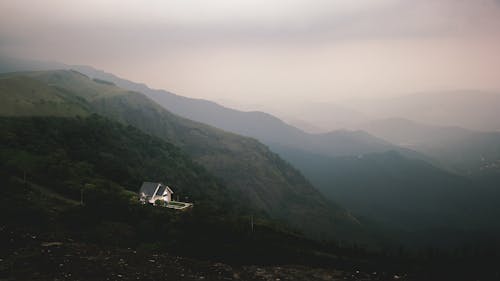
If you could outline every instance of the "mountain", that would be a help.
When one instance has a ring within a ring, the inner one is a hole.
[[[13,271],[22,280],[40,279],[49,280],[65,266],[64,273],[76,267],[84,280],[100,280],[88,266],[95,266],[95,257],[87,259],[89,251],[94,251],[97,256],[109,256],[111,251],[116,251],[117,260],[107,263],[110,272],[123,274],[123,250],[128,249],[131,258],[151,266],[142,276],[151,275],[151,267],[155,273],[154,280],[166,276],[158,266],[158,254],[166,256],[177,263],[180,257],[201,259],[212,264],[222,261],[244,264],[288,263],[305,265],[317,263],[353,267],[352,263],[365,263],[355,256],[359,249],[339,248],[334,244],[310,240],[296,232],[265,219],[255,216],[251,219],[249,210],[241,207],[243,201],[224,184],[173,144],[145,133],[132,126],[119,123],[95,114],[84,117],[54,117],[50,116],[22,117],[0,117],[0,222],[0,247],[2,251],[0,276],[12,277]],[[194,207],[186,212],[140,204],[137,191],[143,180],[163,181],[172,187],[175,196],[194,203]],[[186,280],[181,273],[188,265],[177,264],[179,278],[174,278],[169,271],[169,278]],[[347,263],[339,260],[332,254],[338,252],[353,259]],[[61,254],[62,246],[76,249],[73,253]],[[208,265],[200,265],[197,270],[203,275]],[[136,272],[126,272],[132,276],[130,280],[138,278]],[[27,277],[26,272],[33,272],[33,277]],[[64,258],[55,264],[56,257]]]
[[[282,220],[312,236],[321,237],[331,237],[335,235],[342,237],[349,237],[361,228],[358,221],[347,212],[324,198],[300,173],[263,145],[253,139],[243,137],[180,117],[164,109],[142,94],[122,89],[107,81],[92,79],[85,75],[75,71],[61,70],[4,74],[0,76],[0,95],[6,102],[2,108],[16,108],[16,112],[2,111],[1,115],[26,116],[41,114],[37,109],[37,105],[49,99],[48,108],[66,108],[71,106],[71,110],[64,109],[68,116],[73,116],[82,111],[86,114],[96,113],[122,123],[132,125],[147,133],[168,141],[178,146],[197,162],[204,166],[208,171],[221,178],[232,192],[238,193],[244,198],[241,202],[253,209],[268,215],[273,218]],[[44,97],[40,98],[36,94],[43,84]],[[16,99],[6,99],[13,95]],[[48,110],[47,115],[53,115]]]
[[[2,93],[2,101],[0,108],[2,115],[13,116],[43,116],[47,115],[58,116],[65,116],[88,115],[89,111],[89,105],[85,100],[79,97],[69,94],[64,90],[52,87],[43,82],[15,75],[6,80],[4,75],[4,78],[0,80],[0,93]]]
[[[497,255],[491,255],[491,246],[498,240],[486,240],[478,246],[463,249],[468,253],[464,262],[462,251],[450,257],[417,258],[404,255],[404,251],[379,253],[365,250],[358,245],[320,242],[309,240],[281,226],[256,217],[251,227],[246,211],[238,209],[239,202],[226,186],[173,144],[147,134],[132,126],[122,124],[94,114],[83,117],[0,117],[0,238],[1,260],[0,275],[8,280],[51,280],[56,279],[87,280],[163,280],[167,275],[169,280],[277,280],[332,280],[332,276],[342,279],[358,277],[364,280],[393,280],[395,276],[408,276],[409,280],[428,280],[430,276],[436,276],[436,280],[442,280],[442,276],[456,280],[468,280],[479,275],[482,280],[494,280],[496,273]],[[164,180],[183,198],[195,203],[194,208],[186,212],[179,212],[163,208],[140,204],[135,190],[144,179]],[[467,270],[458,272],[457,267]]]
[[[142,84],[137,84],[117,77],[113,75],[94,70],[88,67],[83,66],[75,68],[88,76],[111,81],[121,87],[131,90],[141,92],[171,112],[189,119],[208,124],[223,130],[250,137],[255,138],[271,147],[275,144],[291,146],[316,153],[320,153],[334,156],[359,154],[373,152],[381,152],[389,150],[399,150],[401,149],[387,142],[369,135],[363,132],[343,130],[319,134],[310,134],[296,128],[269,114],[262,112],[245,112],[224,107],[216,103],[206,100],[183,97],[163,90],[153,90]]]
[[[442,126],[457,126],[473,130],[486,131],[500,131],[500,94],[493,92],[473,91],[464,90],[462,91],[420,93],[398,97],[373,100],[357,100],[345,105],[345,106],[368,115],[373,119],[402,118],[412,120],[421,123]]]
[[[391,152],[353,156],[331,157],[320,155],[315,155],[305,152],[283,147],[275,150],[282,155],[287,155],[285,159],[301,170],[323,194],[335,200],[348,208],[358,217],[366,217],[390,229],[392,233],[399,231],[412,233],[417,232],[432,233],[431,229],[442,229],[466,231],[481,229],[494,229],[500,226],[494,222],[496,217],[499,213],[498,205],[498,188],[485,186],[477,182],[440,169],[421,160],[407,158],[396,152]],[[415,238],[414,241],[405,241],[409,243],[414,243],[419,240]]]
[[[60,69],[66,69],[67,65],[58,62],[52,61],[43,61],[27,59],[23,59],[5,56],[0,53],[0,73],[18,72],[27,71],[38,71]]]
[[[421,148],[427,146],[435,146],[441,144],[445,144],[454,139],[465,137],[476,132],[456,126],[439,126],[429,125],[402,118],[388,118],[384,119],[379,119],[370,121],[358,126],[381,138],[401,146]]]
[[[401,146],[409,148],[427,155],[439,161],[441,165],[456,173],[475,178],[486,177],[496,177],[500,179],[500,132],[487,132],[475,131],[459,127],[443,126],[436,126],[419,123],[410,120],[399,118],[391,118],[372,121],[361,126],[362,129],[376,136]]]
[[[208,101],[183,97],[163,91],[155,91],[149,90],[144,92],[159,104],[177,114],[193,120],[203,121],[205,123],[224,130],[255,138],[271,147],[276,144],[300,148],[304,150],[319,153],[330,155],[349,155],[384,151],[398,148],[387,142],[360,131],[353,131],[341,130],[328,133],[318,134],[309,134],[287,124],[281,120],[269,114],[262,112],[244,112],[223,107],[215,103]]]
[[[323,133],[341,129],[347,129],[356,128],[356,125],[370,121],[372,116],[336,103],[324,102],[317,102],[305,101],[299,104],[292,104],[280,109],[281,108],[270,108],[271,112],[275,113],[283,119],[292,124],[296,124],[298,128],[308,131],[309,124],[315,125],[315,133]]]
[[[2,162],[2,171],[12,177],[25,178],[31,183],[48,187],[51,192],[72,200],[80,200],[80,189],[85,189],[87,201],[90,205],[91,192],[114,192],[126,196],[135,195],[143,181],[160,181],[174,187],[176,196],[183,199],[187,197],[201,209],[207,212],[225,212],[233,209],[236,205],[235,196],[216,178],[200,165],[195,163],[177,147],[170,143],[144,133],[132,126],[126,126],[95,114],[82,117],[49,117],[45,116],[31,117],[20,116],[10,117],[0,117],[1,144],[0,151]]]
[[[136,83],[120,78],[112,74],[86,66],[71,66],[67,65],[63,68],[76,70],[90,77],[105,81],[110,81],[119,87],[144,94],[169,111],[177,115],[227,131],[257,139],[272,148],[275,144],[288,146],[318,154],[324,154],[332,156],[353,155],[394,150],[416,157],[422,157],[411,151],[395,146],[388,142],[370,135],[364,132],[356,131],[342,130],[318,134],[310,134],[287,124],[274,116],[263,112],[245,112],[224,107],[216,103],[206,100],[183,97],[163,90],[157,90],[151,89],[144,84]],[[17,63],[15,59],[3,59],[6,61],[3,69],[19,70],[23,69],[29,70],[29,62],[21,60]],[[33,68],[39,69],[45,67],[52,69],[62,66],[56,63],[50,68],[50,63],[33,61]],[[343,116],[352,116],[351,111],[344,108],[341,112]]]
[[[426,205],[422,200],[414,200],[422,206],[418,208],[412,203],[415,198],[403,196],[407,187],[414,192],[421,189],[423,196],[432,197],[434,193],[432,187],[441,188],[442,195],[450,192],[452,196],[455,191],[448,187],[453,185],[462,186],[456,190],[469,191],[472,185],[465,179],[440,170],[434,160],[411,149],[394,145],[380,137],[375,137],[363,131],[353,131],[341,130],[320,134],[309,134],[291,126],[271,115],[260,112],[244,112],[230,109],[208,101],[186,98],[160,90],[151,90],[144,85],[138,84],[86,67],[79,67],[80,72],[86,70],[89,76],[97,78],[99,82],[106,81],[145,93],[165,108],[170,108],[180,115],[205,122],[222,129],[253,137],[267,144],[271,149],[300,170],[315,185],[332,200],[353,208],[360,215],[398,229],[419,229],[435,226],[447,222],[448,218],[459,219],[467,216],[462,214],[454,216],[448,215],[458,209],[442,198]],[[372,187],[371,191],[381,196],[374,196],[373,204],[388,206],[383,211],[359,208],[367,197],[357,196],[366,192],[355,189],[364,178],[370,179],[362,182],[367,187]],[[397,205],[385,203],[394,201],[384,199],[386,186],[401,187],[402,204],[416,207],[402,212]],[[224,165],[224,169],[214,170],[215,162],[201,162],[211,171],[225,179],[234,177],[242,179],[241,168],[231,169]],[[187,148],[195,158],[207,161],[207,156],[193,153],[196,149],[194,145]],[[257,167],[247,172],[261,175],[270,168],[261,169]],[[252,198],[251,202],[259,202],[259,207],[269,210],[273,208],[258,200]],[[110,115],[103,108],[114,110],[114,105],[106,104],[99,112]],[[439,205],[443,209],[430,219],[428,213],[439,209]],[[156,124],[146,131],[158,134],[154,130],[163,126]],[[390,151],[397,152],[398,157],[388,157],[385,153]],[[136,125],[142,128],[149,128],[150,122],[142,123]],[[122,118],[127,115],[122,113],[115,117],[125,122],[131,122]],[[231,167],[236,167],[237,158],[226,164]],[[182,146],[187,146],[183,141],[176,141]],[[207,141],[199,140],[196,146]],[[411,136],[417,137],[421,134],[417,132]],[[78,86],[74,91],[86,87]],[[434,165],[425,164],[421,159]],[[211,149],[205,147],[202,152]],[[239,186],[246,183],[239,181]],[[334,193],[341,190],[345,193]],[[445,182],[445,186],[440,185]]]

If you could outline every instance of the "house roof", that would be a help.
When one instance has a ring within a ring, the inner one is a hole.
[[[164,191],[165,191],[166,187],[165,185],[160,185],[160,186],[157,191],[156,193],[158,196],[163,195]]]
[[[140,194],[144,193],[144,194],[149,197],[153,197],[156,193],[158,195],[162,195],[166,188],[170,193],[174,192],[167,186],[157,182],[143,182],[139,192]]]
[[[167,190],[171,193],[173,194],[174,193],[170,188],[169,186],[166,186]]]
[[[148,196],[152,197],[155,193],[158,187],[161,183],[145,182],[144,181],[140,189],[139,193],[143,193],[147,196]]]

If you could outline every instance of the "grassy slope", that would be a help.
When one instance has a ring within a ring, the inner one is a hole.
[[[228,187],[246,197],[243,201],[248,203],[252,208],[268,213],[271,217],[281,219],[311,235],[318,237],[331,237],[337,235],[346,238],[353,234],[359,227],[355,219],[346,212],[327,201],[307,181],[300,173],[256,140],[229,133],[179,117],[163,109],[141,94],[123,90],[113,85],[98,83],[79,73],[71,71],[50,71],[2,75],[2,79],[36,80],[44,83],[48,87],[58,92],[63,92],[75,98],[82,99],[89,105],[89,111],[98,113],[118,121],[135,126],[146,132],[178,145],[198,162],[225,181]],[[15,92],[5,88],[0,95],[11,95]],[[25,108],[27,113],[32,108]]]
[[[0,111],[2,115],[15,116],[31,116],[35,115],[40,116],[48,115],[61,116],[66,116],[87,115],[89,105],[85,100],[65,92],[59,89],[49,86],[45,83],[37,80],[25,77],[21,77],[14,75],[11,77],[4,75],[0,77],[0,95],[2,102],[0,105]]]

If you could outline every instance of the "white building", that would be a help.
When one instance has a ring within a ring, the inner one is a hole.
[[[172,197],[173,191],[167,186],[161,183],[143,182],[143,183],[140,189],[139,194],[141,202],[155,204],[156,200],[161,200],[167,202],[167,203],[172,201]]]

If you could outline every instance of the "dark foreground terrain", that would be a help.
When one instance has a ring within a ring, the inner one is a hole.
[[[78,242],[70,238],[66,238],[52,241],[47,237],[32,232],[21,234],[3,227],[0,230],[1,245],[0,260],[0,280],[142,280],[310,280],[456,280],[500,280],[500,275],[493,259],[479,267],[470,262],[451,264],[437,260],[427,264],[419,262],[410,266],[409,272],[383,271],[388,267],[381,265],[379,271],[363,266],[357,266],[353,260],[343,264],[338,264],[315,266],[301,264],[255,265],[233,264],[229,261],[224,263],[184,257],[146,247],[130,248],[109,247],[85,242]],[[358,264],[364,264],[361,259]]]
[[[28,233],[21,236],[2,228],[2,235],[4,248],[8,248],[9,243],[13,247],[2,254],[0,261],[0,280],[274,280],[399,280],[410,280],[403,276],[379,272],[366,273],[355,269],[351,271],[339,270],[332,268],[315,268],[299,265],[262,266],[252,265],[248,266],[242,265],[232,266],[224,263],[204,261],[172,255],[165,253],[155,253],[147,249],[115,248],[105,248],[92,244],[76,242],[70,239],[63,241],[47,241],[36,234]]]

